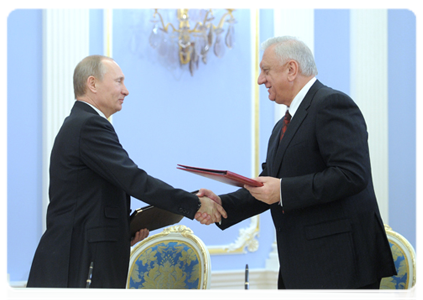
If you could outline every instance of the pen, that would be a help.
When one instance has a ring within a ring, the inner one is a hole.
[[[249,271],[248,264],[246,264],[245,271],[245,289],[248,290],[249,288]]]
[[[89,269],[88,276],[86,283],[86,288],[89,288],[91,284],[92,278],[93,266],[93,262],[91,262],[90,265]]]

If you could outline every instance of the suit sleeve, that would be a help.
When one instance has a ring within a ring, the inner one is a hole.
[[[228,215],[227,219],[222,218],[221,224],[217,226],[223,230],[244,220],[251,217],[259,214],[265,211],[271,207],[269,205],[257,200],[245,189],[241,188],[235,192],[223,195],[219,195],[222,201],[222,205]]]
[[[164,182],[149,175],[135,164],[121,145],[115,132],[112,125],[104,118],[96,116],[87,119],[81,130],[80,137],[80,157],[87,166],[106,180],[122,189],[128,194],[147,203],[155,206],[187,217],[193,219],[198,209],[198,197],[181,189],[176,189]]]
[[[342,199],[359,193],[364,190],[371,180],[369,153],[367,141],[367,131],[364,119],[357,105],[347,96],[341,93],[335,93],[329,95],[317,104],[315,122],[315,134],[320,156],[325,166],[322,171],[295,177],[282,177],[282,197],[285,211],[304,208]],[[313,163],[313,161],[309,161],[304,157],[304,162]]]

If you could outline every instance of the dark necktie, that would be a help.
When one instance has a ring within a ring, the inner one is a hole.
[[[280,141],[281,141],[287,129],[287,127],[289,124],[291,119],[291,115],[290,115],[288,110],[287,110],[284,118],[282,130],[281,129]]]

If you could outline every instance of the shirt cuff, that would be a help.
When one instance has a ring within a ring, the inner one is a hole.
[[[280,180],[280,203],[279,203],[281,207],[283,207],[282,194],[282,177]]]

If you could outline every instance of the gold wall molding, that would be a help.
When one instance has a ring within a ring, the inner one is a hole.
[[[259,244],[258,240],[256,239],[259,233],[260,228],[259,225],[259,216],[255,216],[250,219],[250,226],[239,230],[239,235],[236,240],[232,243],[226,245],[214,246],[209,246],[207,247],[209,251],[210,255],[215,255],[238,254],[242,254],[247,253],[247,249],[250,252],[254,252],[258,250]]]
[[[103,24],[104,30],[103,28],[104,36],[103,46],[104,48],[104,55],[110,57],[112,57],[112,42],[113,34],[112,36],[113,30],[113,10],[111,9],[104,9],[103,12]]]

